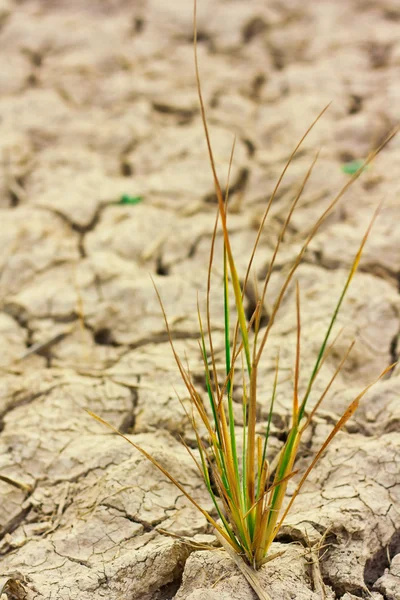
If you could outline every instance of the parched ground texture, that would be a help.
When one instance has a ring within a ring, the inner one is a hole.
[[[20,580],[20,596],[33,600],[137,600],[254,599],[254,594],[227,554],[217,547],[209,526],[181,494],[135,450],[94,421],[83,409],[90,408],[154,454],[205,508],[211,508],[197,470],[179,440],[181,435],[192,448],[195,439],[173,389],[186,398],[167,340],[149,272],[160,290],[180,353],[189,355],[194,378],[203,386],[197,345],[196,296],[204,297],[209,246],[216,206],[198,107],[193,65],[191,0],[0,0],[0,151],[0,341],[0,556],[0,574]],[[317,149],[320,157],[284,241],[272,285],[272,294],[313,222],[348,178],[342,164],[367,157],[399,121],[400,98],[400,3],[395,0],[198,0],[199,55],[205,99],[218,169],[224,182],[234,135],[237,140],[231,180],[230,221],[239,270],[242,274],[263,209],[288,156],[304,131],[328,102],[333,103],[303,146],[279,189],[255,262],[260,280],[266,271],[281,224]],[[284,554],[261,570],[265,589],[273,599],[362,598],[400,600],[400,369],[396,369],[370,392],[346,430],[337,437],[310,478],[274,548]],[[395,137],[347,194],[317,234],[298,273],[302,292],[303,342],[302,372],[307,375],[353,256],[376,206],[385,199],[339,321],[344,330],[321,375],[321,385],[328,382],[351,338],[358,340],[351,358],[324,405],[300,453],[305,466],[349,401],[397,356],[400,322],[400,139]],[[260,375],[260,420],[265,422],[277,347],[288,375],[280,384],[273,419],[274,448],[279,449],[288,426],[295,331],[293,289],[288,289]],[[213,291],[212,302],[217,352],[221,350],[220,301]],[[144,198],[137,205],[120,203],[123,195]],[[214,278],[217,288],[222,266],[216,261]],[[198,543],[198,547],[182,542],[182,536]],[[249,287],[248,310],[255,304]]]

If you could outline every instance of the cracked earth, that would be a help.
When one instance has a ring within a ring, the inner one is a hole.
[[[0,576],[21,582],[3,588],[8,597],[32,600],[254,600],[255,595],[228,555],[219,548],[207,522],[164,477],[124,441],[99,426],[83,409],[91,409],[152,453],[207,510],[213,510],[197,470],[179,439],[194,447],[195,438],[174,390],[188,402],[167,342],[164,325],[149,273],[161,292],[179,353],[189,355],[194,379],[201,381],[196,310],[197,293],[204,299],[209,248],[216,206],[198,107],[193,65],[191,0],[125,0],[0,0],[0,47],[3,65],[0,74],[0,341]],[[305,129],[329,101],[332,105],[307,140],[285,178],[273,206],[255,263],[259,278],[265,272],[285,213],[318,148],[321,154],[286,237],[271,284],[276,290],[308,229],[348,178],[342,164],[366,157],[398,123],[400,98],[400,6],[397,0],[198,0],[199,56],[204,94],[219,173],[224,184],[234,135],[237,140],[231,178],[231,232],[239,270],[243,273],[266,201],[290,153]],[[357,599],[400,600],[400,371],[397,367],[366,396],[353,419],[325,453],[295,505],[272,550],[283,554],[261,570],[263,586],[277,600]],[[351,398],[398,357],[400,324],[400,139],[397,135],[356,182],[315,237],[298,272],[303,296],[303,368],[306,377],[354,254],[376,206],[385,199],[339,321],[344,331],[321,373],[320,386],[327,384],[351,338],[357,341],[351,360],[334,384],[300,453],[300,463],[306,466]],[[283,369],[291,370],[295,340],[294,289],[289,289],[271,339],[271,357],[280,346]],[[273,419],[272,449],[279,449],[288,426],[292,386],[289,376],[280,383]],[[266,357],[260,378],[260,419],[266,421],[275,364]],[[221,305],[215,287],[211,299],[216,351],[222,351]],[[138,205],[121,204],[122,195],[143,197]]]

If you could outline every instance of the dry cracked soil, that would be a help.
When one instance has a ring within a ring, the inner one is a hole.
[[[0,152],[0,341],[0,575],[19,581],[5,595],[32,600],[253,600],[254,593],[227,554],[217,546],[211,529],[179,491],[125,442],[93,420],[83,409],[90,408],[154,454],[205,508],[212,508],[196,468],[179,440],[181,436],[193,447],[195,439],[174,391],[187,398],[167,343],[162,317],[149,274],[153,276],[164,301],[179,352],[189,355],[193,375],[202,386],[195,295],[204,298],[208,254],[216,207],[198,106],[193,66],[192,0],[0,0]],[[289,154],[304,131],[328,102],[333,102],[296,157],[276,197],[256,259],[257,274],[265,273],[282,220],[317,149],[320,157],[284,241],[271,287],[276,287],[313,222],[349,177],[342,166],[366,157],[398,123],[400,100],[400,0],[198,0],[199,59],[213,145],[221,179],[224,183],[234,135],[237,139],[231,179],[231,230],[240,272],[244,270],[264,205]],[[310,477],[274,547],[284,554],[264,567],[260,577],[273,600],[357,599],[400,600],[400,371],[397,367],[368,394],[346,430],[340,433]],[[392,140],[344,197],[312,242],[298,275],[303,295],[303,372],[307,373],[359,242],[378,203],[385,199],[339,321],[344,331],[320,378],[327,383],[351,337],[357,340],[352,357],[329,395],[299,456],[305,465],[352,397],[397,357],[400,325],[400,137]],[[271,357],[279,345],[284,368],[291,372],[295,338],[293,289],[289,289],[274,329]],[[273,419],[273,447],[278,450],[287,430],[292,390],[290,376],[280,384]],[[275,364],[266,356],[260,379],[260,420],[265,420]],[[222,349],[219,294],[213,288],[212,303],[217,353]],[[121,201],[123,196],[143,199],[134,205]],[[218,286],[221,270],[217,263],[214,276]],[[248,308],[255,304],[249,290]]]

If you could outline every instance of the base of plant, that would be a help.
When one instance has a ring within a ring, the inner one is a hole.
[[[220,534],[216,531],[216,536],[219,542],[235,563],[260,600],[272,600],[268,593],[263,588],[258,571],[248,564],[246,560],[235,552],[232,548]],[[279,552],[266,558],[266,563],[283,554],[283,552]]]

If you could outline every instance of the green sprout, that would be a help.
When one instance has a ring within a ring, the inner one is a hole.
[[[362,171],[366,168],[365,163],[366,162],[361,159],[357,159],[350,162],[343,164],[341,168],[342,172],[348,175],[353,175],[357,173],[358,171]]]
[[[126,205],[135,205],[141,203],[144,199],[140,196],[133,196],[125,194],[123,195],[122,195],[119,201],[119,204]]]

